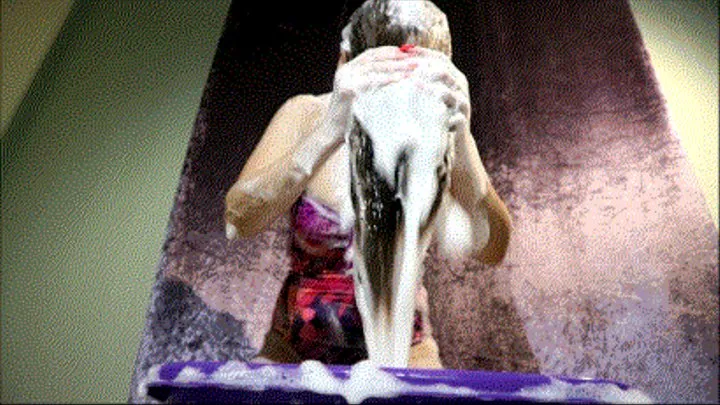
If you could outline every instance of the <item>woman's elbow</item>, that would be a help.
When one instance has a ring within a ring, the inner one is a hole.
[[[484,248],[480,251],[479,258],[483,263],[491,265],[499,264],[506,256],[510,241],[512,230],[512,222],[507,208],[493,191],[486,199],[487,217],[489,232],[489,236],[488,241]]]
[[[509,226],[504,226],[494,227],[491,223],[490,237],[487,244],[480,253],[480,260],[484,263],[490,265],[495,265],[500,263],[505,258],[509,244],[511,231]]]
[[[252,228],[250,223],[243,217],[242,213],[228,207],[225,211],[225,231],[227,239],[233,239],[251,237],[258,232]]]
[[[262,231],[264,224],[260,221],[261,215],[253,215],[253,204],[245,193],[238,189],[238,187],[233,187],[226,196],[225,201],[225,211],[224,215],[225,223],[225,231],[228,239],[243,238],[251,237]]]

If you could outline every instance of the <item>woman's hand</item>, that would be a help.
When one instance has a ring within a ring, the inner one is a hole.
[[[465,76],[452,62],[448,56],[440,52],[430,49],[418,47],[414,47],[407,52],[412,56],[411,61],[418,65],[411,76],[416,82],[418,86],[442,100],[453,113],[448,121],[448,126],[456,139],[469,132],[471,111],[468,81]]]
[[[380,87],[412,77],[417,79],[416,83],[439,98],[456,113],[448,122],[454,132],[469,130],[470,110],[468,83],[464,74],[457,69],[448,56],[440,52],[426,48],[418,47],[400,48],[392,45],[368,49],[350,61],[341,65],[337,70],[327,118],[333,123],[333,128],[326,136],[342,138],[350,117],[352,104],[359,94],[374,88]]]
[[[410,75],[417,66],[411,54],[401,51],[399,47],[391,46],[384,46],[367,50],[350,61],[339,66],[335,74],[334,85],[326,115],[306,141],[297,146],[293,156],[295,170],[299,176],[309,177],[321,163],[343,143],[352,114],[352,105],[358,95],[366,91],[405,79]]]
[[[332,136],[344,137],[345,130],[351,115],[352,104],[359,94],[369,90],[402,80],[410,76],[414,70],[418,67],[418,63],[411,53],[401,51],[399,47],[393,46],[383,46],[367,50],[348,62],[341,65],[336,71],[333,90],[328,113],[328,117],[334,124]]]

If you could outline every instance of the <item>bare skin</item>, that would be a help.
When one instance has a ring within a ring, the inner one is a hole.
[[[247,161],[238,179],[226,195],[226,223],[229,237],[250,237],[263,230],[280,215],[287,212],[303,192],[340,212],[346,205],[349,196],[338,191],[347,188],[344,178],[337,174],[347,170],[348,151],[344,144],[344,135],[352,103],[357,95],[369,89],[405,79],[411,75],[422,75],[422,88],[459,112],[449,120],[449,129],[455,132],[455,156],[451,177],[450,193],[470,216],[473,234],[478,235],[489,226],[490,234],[487,243],[473,243],[470,255],[488,264],[496,264],[502,260],[507,250],[511,226],[510,214],[490,183],[469,129],[470,109],[467,80],[455,67],[447,56],[439,52],[418,47],[409,52],[402,52],[396,47],[371,48],[347,63],[344,53],[340,57],[333,92],[321,95],[302,95],[291,98],[276,113],[257,146]],[[436,342],[429,336],[425,341],[411,348],[409,366],[420,368],[442,368]],[[265,348],[264,353],[286,352],[286,348]],[[270,360],[287,361],[283,357]]]

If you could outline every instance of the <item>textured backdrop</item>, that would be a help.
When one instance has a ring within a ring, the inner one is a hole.
[[[675,134],[669,128],[666,108],[629,7],[625,2],[513,2],[437,1],[448,16],[453,37],[455,63],[469,78],[473,108],[473,133],[490,176],[511,211],[515,227],[508,256],[502,265],[491,267],[469,262],[465,268],[451,268],[431,251],[426,277],[434,329],[446,367],[521,371],[616,379],[639,387],[660,401],[717,401],[718,357],[718,236]],[[150,365],[169,361],[247,359],[254,355],[270,321],[274,302],[287,270],[288,227],[285,217],[253,240],[226,242],[223,233],[223,198],[275,110],[292,94],[329,92],[336,63],[340,29],[360,1],[337,2],[321,9],[294,3],[284,7],[236,2],[232,5],[210,74],[183,169],[132,384],[131,401],[141,400],[137,389]]]

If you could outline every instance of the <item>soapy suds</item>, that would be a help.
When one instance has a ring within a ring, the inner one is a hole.
[[[437,384],[425,386],[413,386],[378,368],[367,360],[359,362],[352,366],[347,379],[335,377],[330,370],[318,361],[308,360],[300,364],[297,369],[283,370],[267,364],[253,369],[243,362],[229,361],[210,375],[206,375],[196,368],[189,366],[180,371],[173,381],[179,383],[192,383],[205,382],[256,391],[260,391],[272,388],[280,388],[286,391],[309,391],[325,395],[341,395],[349,404],[358,404],[369,398],[389,398],[396,397],[404,393],[427,393],[432,395],[457,396],[466,396],[475,395],[479,392],[466,388],[454,388],[444,384]],[[151,370],[149,381],[158,380],[159,365]],[[145,384],[143,393],[147,393]]]
[[[474,245],[481,246],[485,246],[489,239],[489,227],[487,221],[482,221],[480,230],[473,235],[472,222],[470,216],[462,207],[452,195],[447,194],[444,201],[439,215],[437,227],[435,234],[439,250],[442,256],[448,259],[453,263],[461,263],[464,259],[468,257]]]
[[[609,383],[600,384],[598,383],[587,383],[573,384],[550,377],[551,383],[522,389],[518,393],[519,396],[531,399],[550,402],[555,401],[564,401],[570,399],[591,399],[606,403],[616,403],[621,404],[625,403],[650,404],[654,402],[646,394],[639,390],[635,389],[624,390],[616,385]]]
[[[452,157],[452,139],[447,127],[450,112],[443,102],[418,90],[418,84],[412,80],[404,80],[361,95],[352,107],[356,122],[355,127],[349,131],[347,143],[352,146],[350,152],[352,193],[355,206],[357,226],[354,267],[357,276],[356,296],[371,361],[378,365],[407,368],[415,303],[415,292],[423,273],[422,258],[429,244],[433,222],[447,187]],[[369,218],[381,218],[374,224]],[[386,249],[393,257],[388,259]],[[391,208],[399,203],[399,208]]]
[[[146,377],[139,382],[137,389],[137,398],[144,398],[148,396],[148,383],[160,380],[159,379],[159,372],[161,365],[152,366],[149,370]]]
[[[427,5],[417,1],[410,2],[397,2],[392,4],[393,7],[389,7],[388,13],[392,23],[403,26],[412,26],[420,23],[425,22],[424,15]],[[426,30],[430,27],[424,26],[420,26]]]
[[[303,388],[316,392],[328,395],[340,395],[350,404],[358,404],[369,398],[391,398],[410,393],[426,393],[431,395],[454,396],[476,396],[479,392],[465,387],[458,388],[451,387],[445,384],[436,384],[424,386],[411,385],[380,369],[368,360],[361,361],[351,367],[349,378],[345,380],[334,377],[322,363],[313,360],[303,362],[300,367],[300,380]]]
[[[269,365],[264,366],[254,369],[249,368],[245,363],[237,362],[228,362],[221,367],[212,374],[212,380],[230,385],[242,385],[243,387],[258,391],[264,390],[269,387],[286,385],[291,386],[297,385],[297,380],[296,376],[290,373],[279,370]]]
[[[653,402],[646,394],[636,389],[623,389],[612,383],[587,382],[571,383],[549,376],[550,383],[520,389],[514,392],[499,392],[477,390],[466,387],[454,387],[441,383],[425,385],[412,385],[379,368],[367,360],[359,362],[352,366],[346,378],[337,377],[323,364],[314,360],[308,360],[293,368],[280,367],[270,364],[251,367],[246,363],[237,361],[228,361],[211,374],[205,374],[195,367],[187,366],[172,380],[177,383],[195,383],[218,384],[245,390],[260,391],[273,388],[291,392],[307,391],[330,396],[341,396],[350,404],[358,404],[369,398],[393,398],[403,395],[423,395],[449,399],[453,397],[471,397],[479,399],[489,399],[500,394],[541,402],[586,401],[590,400],[606,403],[630,403],[647,404]],[[149,371],[148,376],[140,386],[141,397],[147,396],[147,383],[159,381],[159,371],[161,366],[154,366]]]
[[[178,375],[175,379],[175,381],[180,382],[190,382],[202,380],[205,376],[201,371],[193,367],[185,367]]]

